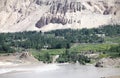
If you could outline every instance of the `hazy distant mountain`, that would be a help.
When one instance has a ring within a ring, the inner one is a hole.
[[[101,25],[114,24],[120,24],[120,1],[118,0],[0,0],[0,32],[10,32],[29,31],[34,31],[32,30],[40,31],[38,30],[46,31],[58,29],[73,28],[71,29],[84,28],[88,28],[97,27]]]

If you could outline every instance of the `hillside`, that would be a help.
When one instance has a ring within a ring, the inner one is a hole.
[[[0,32],[11,32],[30,31],[40,31],[40,30],[44,31],[48,31],[58,29],[63,29],[70,28],[74,29],[89,28],[97,27],[102,25],[115,24],[120,24],[120,2],[119,0],[73,0],[75,1],[71,0],[0,0]]]

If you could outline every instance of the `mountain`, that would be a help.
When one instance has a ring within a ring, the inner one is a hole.
[[[89,28],[98,27],[102,25],[115,24],[120,24],[120,1],[118,0],[0,0],[0,32],[13,32],[32,31],[48,31],[58,29],[64,29],[69,28],[76,29],[85,28]]]

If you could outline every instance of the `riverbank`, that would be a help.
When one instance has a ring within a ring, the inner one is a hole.
[[[95,66],[98,67],[109,67],[120,68],[120,58],[112,58],[106,57],[108,58],[103,58],[98,61]]]
[[[17,66],[15,66],[7,68],[0,69],[0,71],[1,69],[3,73],[0,74],[0,78],[9,78],[7,77],[12,78],[35,78],[33,77],[37,78],[41,78],[39,77],[44,78],[99,78],[104,77],[115,76],[119,75],[120,71],[120,69],[118,68],[98,68],[93,66],[95,65],[80,65],[79,63],[77,64],[50,64],[38,65],[40,64],[33,65]],[[6,71],[8,72],[5,72]]]
[[[17,72],[15,73],[20,72],[39,72],[37,71],[42,72],[49,71],[58,69],[59,67],[58,68],[57,64],[43,64],[40,63],[36,64],[23,64],[19,65],[21,64],[17,65],[10,65],[6,66],[8,65],[4,66],[0,66],[0,74],[14,73]]]
[[[120,78],[120,76],[109,76],[111,77],[106,77],[109,78]]]
[[[0,55],[0,67],[15,66],[27,65],[36,64],[45,64],[43,62],[39,61],[29,52],[25,52],[21,53],[17,53],[5,54]],[[102,58],[98,60],[95,60],[93,64],[94,65],[97,67],[111,67],[120,68],[120,58],[115,58],[105,57],[107,58]],[[56,59],[55,58],[54,56],[53,58],[54,62],[51,63],[56,63],[56,60],[58,57],[58,55]],[[99,54],[97,54],[96,57],[97,59],[99,56]],[[91,55],[95,55],[93,54],[88,54]],[[92,58],[94,57],[90,57],[88,58]],[[59,63],[57,64],[61,64],[63,63]],[[91,62],[90,64],[92,64]]]
[[[16,65],[14,66],[19,65],[23,65],[36,63],[40,63],[38,60],[33,57],[35,56],[32,56],[32,54],[28,52],[23,52],[21,53],[8,53],[0,54],[0,66],[12,66]]]

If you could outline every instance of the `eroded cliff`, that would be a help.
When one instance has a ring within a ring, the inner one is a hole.
[[[0,32],[12,32],[27,31],[31,31],[35,30],[38,31],[42,30],[43,31],[47,31],[57,29],[61,29],[70,28],[74,29],[85,28],[90,28],[97,27],[102,25],[115,24],[120,24],[120,1],[116,0],[73,0],[75,1],[71,0],[0,0]]]

